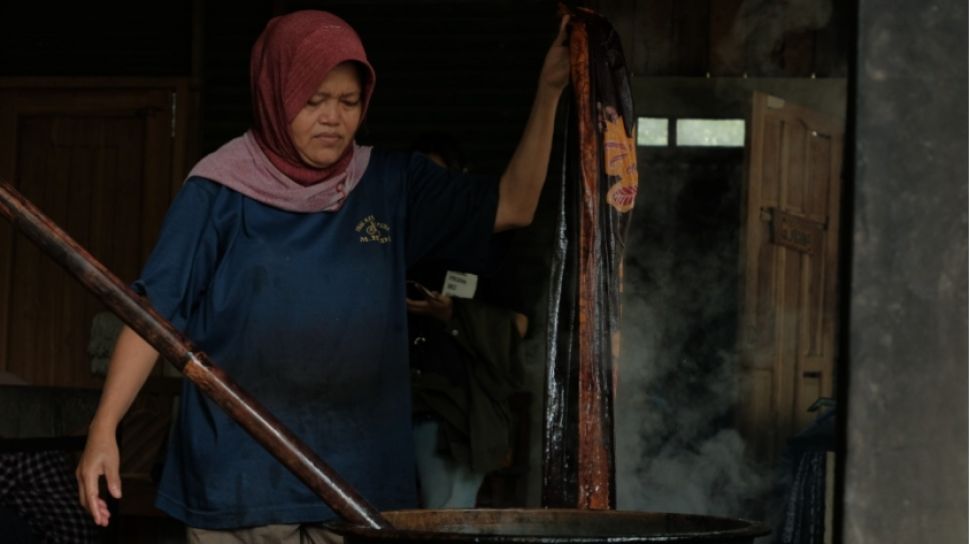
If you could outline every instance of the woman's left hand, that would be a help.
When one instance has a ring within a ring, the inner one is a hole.
[[[540,86],[561,92],[569,82],[570,76],[570,59],[567,27],[570,19],[569,15],[563,15],[558,34],[546,55],[539,80]]]

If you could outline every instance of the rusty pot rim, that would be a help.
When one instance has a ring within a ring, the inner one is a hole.
[[[444,515],[469,517],[471,522],[476,518],[508,516],[511,523],[516,516],[527,516],[532,519],[548,518],[550,522],[564,516],[574,518],[587,516],[592,517],[639,518],[650,516],[663,517],[672,520],[722,521],[735,527],[721,530],[610,536],[579,535],[496,534],[389,528],[381,529],[352,524],[339,520],[324,524],[328,529],[344,536],[354,536],[370,540],[399,541],[405,538],[409,541],[448,542],[485,542],[489,541],[514,544],[553,543],[566,543],[570,544],[663,542],[664,543],[717,541],[751,539],[769,534],[771,530],[763,523],[746,519],[696,514],[608,510],[588,510],[549,508],[476,508],[472,509],[414,509],[387,511],[381,513],[395,526],[395,521],[407,517]]]

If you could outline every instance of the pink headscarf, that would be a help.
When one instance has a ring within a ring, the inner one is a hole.
[[[271,19],[253,47],[250,68],[255,123],[252,129],[201,160],[190,174],[209,178],[262,202],[287,210],[301,212],[332,211],[338,209],[365,172],[371,149],[352,143],[332,166],[320,169],[305,165],[289,136],[289,125],[330,71],[340,63],[352,60],[362,67],[362,119],[366,113],[376,78],[374,71],[367,60],[363,46],[355,31],[343,20],[327,12],[304,10]]]

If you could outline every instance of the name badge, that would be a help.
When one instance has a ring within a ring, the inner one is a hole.
[[[441,293],[458,298],[473,299],[477,287],[477,282],[478,278],[476,274],[458,272],[449,270],[446,275],[443,288]]]

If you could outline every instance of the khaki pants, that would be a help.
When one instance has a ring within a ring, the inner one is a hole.
[[[236,530],[210,530],[187,527],[188,544],[343,544],[343,538],[337,534],[316,526],[292,524],[279,524]]]

